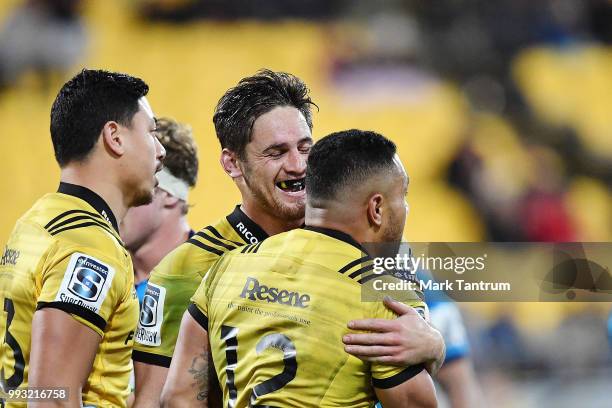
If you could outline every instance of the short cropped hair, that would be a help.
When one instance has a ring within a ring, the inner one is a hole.
[[[310,151],[306,175],[306,191],[308,201],[314,205],[339,198],[337,193],[358,186],[380,172],[389,170],[394,168],[394,156],[396,152],[396,146],[393,142],[376,132],[351,129],[330,134],[316,142]]]
[[[166,156],[164,160],[164,167],[168,169],[171,174],[187,183],[188,186],[194,187],[197,181],[198,165],[197,147],[192,135],[192,129],[187,125],[181,124],[170,118],[159,118],[156,123],[157,135],[160,142],[166,151]]]
[[[73,161],[83,161],[92,150],[96,143],[105,124],[110,121],[115,121],[127,127],[131,126],[133,117],[139,110],[138,100],[147,94],[149,89],[147,84],[143,80],[126,74],[97,70],[84,69],[62,86],[52,106],[51,112],[50,131],[56,159],[59,165],[63,167]]]
[[[309,90],[303,81],[294,75],[283,72],[275,72],[264,68],[252,76],[244,78],[234,87],[228,90],[218,102],[213,118],[216,133],[222,148],[226,148],[236,153],[239,158],[244,158],[246,146],[251,140],[253,124],[258,117],[277,107],[290,106],[294,107],[302,113],[311,131],[312,129],[312,120],[311,105],[315,105],[309,96]]]

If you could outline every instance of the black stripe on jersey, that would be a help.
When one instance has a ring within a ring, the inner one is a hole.
[[[388,273],[372,273],[372,274],[365,276],[358,280],[357,282],[361,284],[365,283],[375,278],[380,277],[386,275],[392,275]]]
[[[202,328],[208,331],[208,317],[202,313],[200,309],[193,303],[191,303],[187,309],[190,314]]]
[[[343,267],[338,271],[339,273],[343,274],[354,267],[367,261],[371,259],[368,255],[363,257],[355,260],[349,263]]]
[[[145,352],[137,350],[133,350],[132,355],[132,360],[148,364],[169,368],[171,363],[171,357]]]
[[[256,253],[259,249],[261,245],[264,242],[259,242],[261,243],[256,244],[253,248],[249,253]]]
[[[412,378],[425,369],[424,364],[418,364],[407,368],[401,372],[391,377],[383,379],[377,379],[372,376],[372,383],[375,388],[383,389],[387,389],[392,388]]]
[[[222,256],[224,253],[224,251],[211,247],[201,242],[194,238],[192,238],[186,241],[186,242],[196,246],[206,251],[214,254],[218,256]]]
[[[74,209],[76,210],[72,210],[66,211],[62,213],[55,217],[47,223],[43,228],[47,229],[51,228],[54,223],[63,218],[71,214],[84,214],[97,218],[102,221],[105,219],[98,214],[82,210]]]
[[[248,245],[243,248],[240,252],[244,254],[245,253],[247,253],[256,245],[258,244],[250,244],[252,245]]]
[[[110,233],[121,246],[125,249],[125,246],[121,239],[111,232],[110,228],[108,226],[102,225],[95,221],[90,221],[84,223],[71,225],[69,226],[58,229],[49,234],[53,236],[65,231],[73,229],[82,228],[92,226],[97,226]]]
[[[53,232],[59,228],[76,221],[83,220],[89,220],[97,224],[110,232],[111,228],[108,225],[104,220],[86,215],[80,215],[65,220],[56,224],[46,230],[53,235]]]
[[[239,246],[245,245],[244,244],[244,243],[237,242],[232,240],[230,240],[224,237],[219,233],[217,229],[216,229],[212,226],[207,226],[203,229],[205,229],[209,231],[218,238],[236,245]]]
[[[51,302],[38,302],[36,310],[39,310],[45,308],[53,308],[61,310],[68,313],[73,314],[80,317],[96,326],[101,330],[104,331],[107,323],[103,318],[94,312],[88,309],[79,306],[72,303],[67,303],[55,301]]]
[[[350,278],[354,278],[367,272],[374,269],[374,265],[371,263],[357,270],[349,275]]]
[[[210,236],[202,231],[198,231],[195,235],[207,240],[212,243],[227,249],[228,250],[232,250],[236,248],[236,246],[226,244],[215,238]]]

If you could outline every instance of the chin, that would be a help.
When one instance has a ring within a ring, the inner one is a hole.
[[[130,207],[136,207],[150,204],[152,202],[153,198],[153,190],[146,190],[148,191],[143,191],[139,193],[134,196],[131,205],[130,203]]]

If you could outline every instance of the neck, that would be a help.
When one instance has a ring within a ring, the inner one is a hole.
[[[367,229],[362,227],[355,216],[351,216],[352,213],[347,209],[341,211],[325,208],[315,208],[307,206],[306,211],[305,222],[306,226],[325,228],[340,231],[351,236],[357,243],[369,242],[369,234],[367,233]]]
[[[119,185],[103,176],[104,172],[94,171],[86,165],[77,163],[72,163],[61,169],[60,180],[63,182],[77,185],[88,188],[100,196],[108,205],[119,223],[120,223],[127,211],[128,207],[125,201],[125,197]]]
[[[243,203],[241,206],[241,210],[253,221],[257,224],[270,236],[295,229],[301,227],[304,222],[304,218],[289,221],[278,218],[278,215],[271,215],[254,200],[249,200],[243,199]]]
[[[178,220],[172,218],[171,222],[166,222],[151,235],[147,241],[137,249],[131,253],[132,260],[134,265],[135,283],[138,283],[148,278],[153,268],[170,252],[188,239],[190,228],[185,217],[181,216]]]

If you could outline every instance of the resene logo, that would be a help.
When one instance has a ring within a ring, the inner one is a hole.
[[[240,295],[241,298],[247,298],[256,301],[266,301],[270,303],[276,303],[293,307],[307,308],[310,300],[310,295],[306,294],[301,294],[296,291],[290,291],[261,284],[256,278],[248,277]]]

